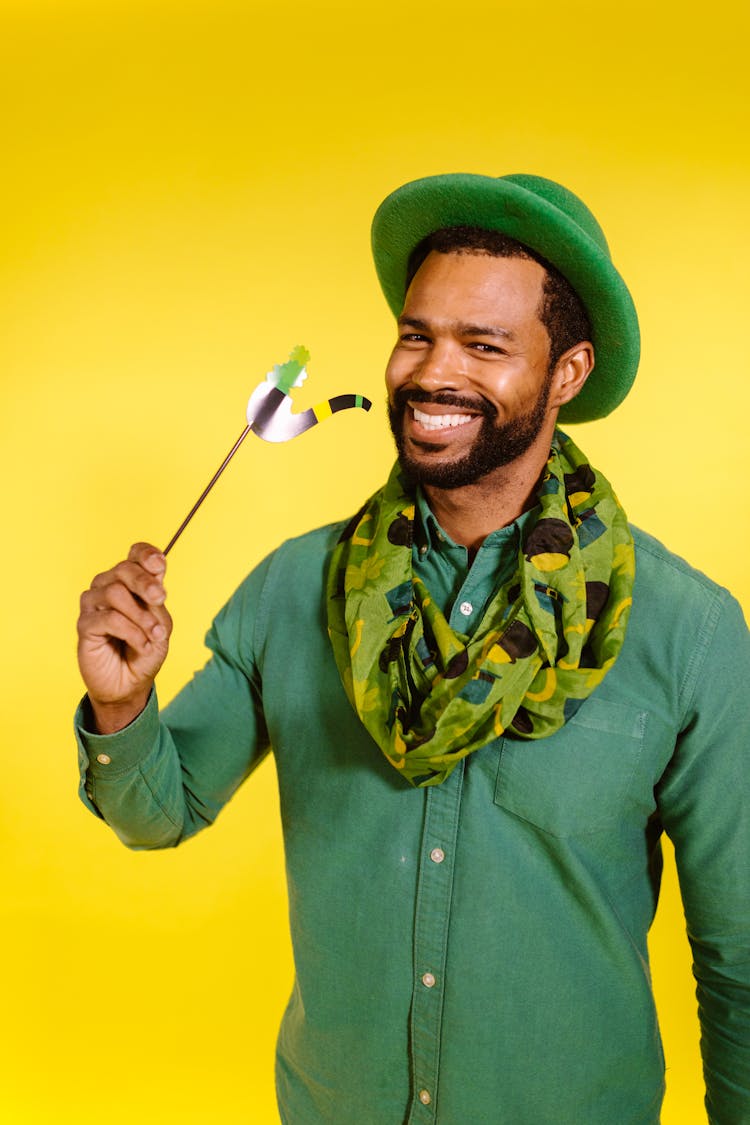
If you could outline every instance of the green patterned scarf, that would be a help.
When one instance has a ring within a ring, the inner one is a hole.
[[[375,494],[347,527],[333,553],[328,578],[328,625],[337,666],[354,709],[391,764],[415,787],[443,782],[461,758],[504,733],[531,740],[557,731],[602,680],[616,659],[625,636],[635,570],[633,542],[625,514],[606,479],[589,465],[574,443],[558,430],[537,493],[537,505],[526,524],[515,574],[496,591],[472,637],[454,632],[411,567],[415,506],[396,465],[385,487]]]

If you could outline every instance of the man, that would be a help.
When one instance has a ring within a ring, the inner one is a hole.
[[[402,187],[381,205],[373,227],[374,260],[399,329],[385,379],[399,463],[386,484],[352,520],[285,543],[250,574],[208,631],[211,661],[159,716],[152,683],[167,651],[170,622],[164,603],[164,556],[144,543],[82,595],[80,662],[89,693],[77,716],[84,800],[133,848],[172,846],[209,823],[271,746],[277,758],[297,979],[278,1039],[277,1083],[281,1118],[285,1123],[584,1125],[653,1125],[659,1120],[664,1068],[649,980],[646,938],[658,892],[662,830],[674,841],[697,978],[710,1121],[726,1125],[750,1122],[750,807],[746,744],[750,640],[734,599],[629,524],[609,484],[555,424],[604,416],[624,398],[636,373],[639,335],[632,302],[592,214],[565,188],[537,177],[436,176]]]

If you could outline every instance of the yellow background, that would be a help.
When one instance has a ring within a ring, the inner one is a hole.
[[[3,243],[0,279],[3,589],[1,806],[3,967],[0,1120],[11,1123],[274,1123],[273,1044],[291,973],[273,767],[267,763],[210,831],[175,852],[131,855],[77,803],[71,712],[81,690],[73,654],[78,592],[138,538],[164,543],[241,430],[248,391],[299,342],[312,350],[311,381],[297,398],[304,406],[338,392],[361,391],[376,401],[371,415],[345,414],[285,447],[250,440],[171,556],[168,581],[176,629],[159,693],[166,700],[203,660],[202,635],[213,613],[251,566],[284,537],[349,513],[381,482],[391,457],[383,410],[382,372],[393,329],[369,259],[368,225],[379,199],[406,179],[442,171],[535,172],[559,179],[582,195],[600,219],[640,310],[645,349],[637,389],[614,417],[573,434],[613,480],[631,518],[734,590],[750,606],[745,458],[748,407],[748,6],[741,4],[536,2],[246,2],[180,0],[5,0],[0,6]],[[654,937],[654,970],[669,1068],[664,1125],[705,1121],[688,950],[673,876],[669,876]]]

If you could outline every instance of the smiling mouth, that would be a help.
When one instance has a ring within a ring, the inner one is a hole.
[[[420,410],[414,404],[412,408],[414,419],[424,430],[438,431],[456,428],[470,423],[478,415],[465,413],[428,414]]]

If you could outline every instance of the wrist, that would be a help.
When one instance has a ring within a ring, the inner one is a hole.
[[[135,720],[144,710],[150,697],[151,688],[126,699],[114,701],[102,701],[88,696],[88,707],[93,728],[92,732],[104,735],[117,733]]]

